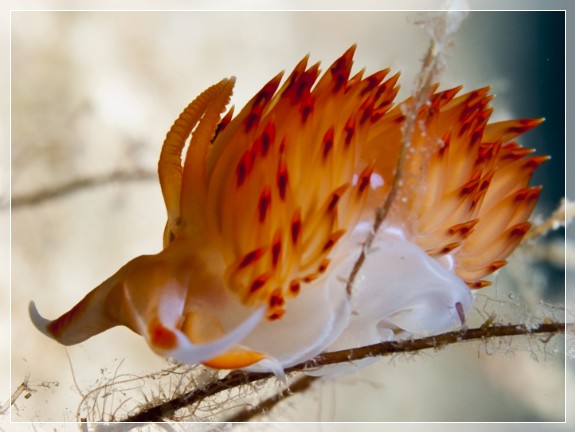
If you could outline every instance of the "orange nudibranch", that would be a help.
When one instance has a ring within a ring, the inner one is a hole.
[[[391,210],[378,232],[349,295],[345,283],[373,222],[375,211],[390,195],[402,147],[407,102],[395,103],[399,77],[386,69],[364,77],[364,70],[351,74],[354,45],[320,75],[319,63],[308,66],[307,55],[283,82],[281,73],[270,80],[236,116],[232,109],[224,114],[236,79],[224,79],[201,93],[181,114],[167,134],[157,168],[168,217],[163,237],[164,249],[157,254],[137,257],[92,291],[72,309],[52,322],[41,317],[32,302],[29,309],[33,323],[45,334],[65,345],[79,343],[116,325],[124,325],[144,337],[153,351],[181,362],[200,362],[213,367],[277,371],[328,350],[445,331],[461,324],[472,303],[471,290],[490,284],[484,278],[504,265],[531,225],[528,221],[542,188],[528,185],[535,169],[547,158],[520,146],[514,139],[542,122],[539,118],[488,123],[492,112],[488,87],[460,95],[461,87],[440,91],[435,86],[427,104],[419,110]],[[190,144],[182,163],[182,153],[188,139]]]

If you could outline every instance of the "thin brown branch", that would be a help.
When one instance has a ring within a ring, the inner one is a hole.
[[[13,210],[40,204],[53,199],[63,198],[74,193],[80,192],[86,189],[94,188],[117,182],[136,182],[153,180],[157,180],[157,173],[154,171],[142,170],[128,171],[118,170],[107,174],[75,179],[61,185],[48,188],[31,193],[13,196],[11,200],[11,207]],[[0,208],[8,208],[6,203],[1,203]]]
[[[541,334],[554,334],[565,333],[566,325],[570,332],[575,331],[575,324],[555,323],[542,323],[534,326],[518,325],[502,325],[482,326],[478,328],[460,330],[429,337],[398,342],[386,342],[353,349],[322,354],[312,361],[319,366],[337,363],[357,361],[368,357],[383,356],[392,354],[413,352],[431,348],[438,349],[448,345],[460,342],[475,340],[480,340],[500,337]]]
[[[314,382],[321,378],[320,377],[307,375],[303,375],[289,385],[289,388],[286,388],[272,396],[266,399],[254,406],[250,406],[243,409],[234,415],[224,420],[227,422],[245,422],[250,421],[255,417],[268,412],[279,403],[287,398],[296,394],[304,392],[310,388]]]
[[[478,328],[460,330],[423,338],[396,342],[385,342],[364,347],[322,354],[309,361],[298,364],[285,370],[286,374],[304,371],[338,363],[347,363],[371,357],[413,352],[432,348],[439,349],[448,345],[466,341],[525,335],[547,334],[551,336],[564,333],[566,330],[571,333],[575,332],[575,324],[555,323],[542,323],[528,326],[520,324],[498,325],[485,325]],[[155,422],[173,419],[177,410],[199,403],[205,399],[233,388],[273,378],[273,373],[253,373],[241,371],[233,371],[224,377],[205,386],[193,390],[168,401],[143,410],[125,419],[124,422]],[[263,410],[259,405],[243,412],[242,416],[254,415]],[[303,388],[298,391],[306,390],[316,378],[295,382]],[[283,397],[281,392],[277,400],[273,398],[263,402],[274,407]],[[294,393],[294,387],[289,390]]]

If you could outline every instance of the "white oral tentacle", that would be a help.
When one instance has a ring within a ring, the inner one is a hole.
[[[231,331],[215,341],[203,344],[193,344],[184,333],[177,329],[171,329],[176,335],[178,342],[177,348],[167,351],[166,355],[181,363],[196,363],[209,360],[225,352],[236,345],[240,344],[245,337],[252,332],[255,327],[261,322],[265,312],[265,307],[260,307],[244,321]]]

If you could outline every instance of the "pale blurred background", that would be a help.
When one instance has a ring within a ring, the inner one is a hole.
[[[72,181],[122,171],[154,172],[163,137],[178,114],[201,90],[231,74],[237,78],[233,102],[238,108],[280,69],[290,70],[306,53],[326,67],[353,43],[357,43],[355,70],[365,66],[368,73],[387,67],[402,72],[400,100],[408,95],[428,44],[427,32],[415,24],[426,16],[403,12],[16,12],[12,14],[12,192],[13,199]],[[124,328],[117,328],[67,350],[39,333],[28,320],[27,305],[32,298],[43,316],[57,317],[132,257],[159,251],[165,215],[158,182],[152,179],[133,182],[117,182],[37,203],[15,207],[12,212],[12,387],[2,387],[3,398],[29,375],[30,398],[20,398],[11,416],[14,421],[75,421],[82,396],[75,386],[86,392],[99,380],[112,377],[117,367],[122,374],[145,374],[167,365],[147,348],[143,340]],[[530,353],[526,341],[452,346],[438,353],[388,359],[293,398],[271,413],[266,419],[286,421],[564,421],[565,385],[574,391],[573,364],[564,371],[562,337],[546,346],[534,342]],[[539,170],[534,183],[545,185],[537,215],[549,215],[564,194],[564,17],[560,12],[471,12],[446,55],[447,65],[441,80],[443,89],[463,83],[467,90],[490,84],[495,94],[496,118],[546,117],[546,122],[520,142],[554,158]],[[539,300],[562,306],[564,281],[562,263],[529,265],[525,256],[482,293],[475,319],[479,322],[494,310],[505,319],[562,318],[561,309],[539,307]],[[548,239],[562,242],[562,230]],[[127,395],[116,395],[116,406]],[[115,409],[113,400],[104,412]]]

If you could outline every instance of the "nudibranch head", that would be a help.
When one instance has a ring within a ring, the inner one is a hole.
[[[133,259],[60,318],[47,322],[30,304],[31,319],[42,332],[64,344],[76,344],[115,325],[124,325],[143,336],[155,352],[182,362],[202,362],[212,367],[271,369],[276,371],[310,358],[327,349],[347,348],[415,335],[437,333],[461,324],[472,303],[471,289],[487,286],[486,276],[503,266],[530,226],[528,221],[541,189],[528,185],[535,168],[546,159],[518,145],[513,139],[539,124],[541,120],[518,120],[490,123],[489,89],[485,88],[458,96],[461,88],[433,92],[428,103],[418,112],[397,192],[387,218],[377,233],[350,293],[345,285],[372,225],[375,211],[389,197],[401,154],[407,101],[395,105],[399,74],[391,75],[387,69],[364,77],[364,71],[351,75],[354,45],[320,75],[319,64],[308,66],[306,56],[282,83],[282,73],[270,80],[236,116],[231,108],[223,117],[236,80],[226,78],[203,92],[183,111],[168,133],[161,152],[158,170],[168,218],[164,234],[164,248],[159,254]],[[182,164],[182,152],[189,137],[189,146]]]

